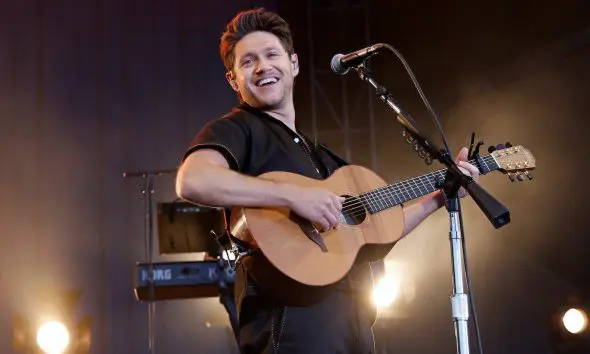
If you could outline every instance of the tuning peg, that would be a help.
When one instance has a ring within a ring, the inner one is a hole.
[[[531,179],[532,181],[533,177],[532,173],[528,172],[530,171],[525,171],[524,173],[530,181]]]
[[[413,144],[415,140],[415,138],[411,135],[410,135],[406,138],[406,142],[409,144]]]
[[[426,155],[426,150],[425,152],[424,148],[422,148],[418,151],[418,155],[420,158],[424,158]]]
[[[505,145],[506,148],[509,148],[513,146],[510,142],[506,142]]]
[[[404,137],[406,137],[408,132],[407,133],[407,129],[404,127],[401,132],[403,132],[400,134]]]
[[[496,147],[497,150],[501,150],[505,149],[505,145],[503,144],[498,144]]]
[[[516,180],[513,174],[509,172],[507,172],[507,174],[511,182],[514,182]]]
[[[520,181],[524,181],[524,177],[521,173],[517,173],[517,179]]]
[[[415,152],[419,152],[419,151],[421,147],[419,143],[415,143],[413,146],[413,148]]]
[[[429,155],[431,154],[427,154],[424,159],[427,165],[431,165],[433,160],[432,161],[432,157]]]
[[[489,146],[488,149],[488,153],[490,153],[490,154],[494,152],[496,149],[497,148],[493,146]]]

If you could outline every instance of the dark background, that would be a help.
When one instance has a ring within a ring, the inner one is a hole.
[[[0,2],[0,110],[1,124],[0,273],[0,353],[11,353],[12,315],[20,313],[36,318],[42,315],[37,301],[46,290],[76,289],[82,291],[75,315],[93,317],[94,353],[147,353],[147,308],[132,297],[133,263],[144,260],[142,180],[121,178],[124,171],[174,169],[189,141],[206,121],[218,116],[237,102],[226,81],[217,50],[221,31],[237,10],[259,5],[278,10],[291,23],[302,67],[295,92],[299,123],[344,154],[346,147],[320,98],[315,129],[311,114],[310,66],[325,71],[315,76],[340,114],[344,111],[338,93],[343,79],[349,93],[351,126],[361,131],[349,136],[350,161],[372,167],[385,179],[392,182],[440,167],[424,165],[403,141],[391,110],[374,97],[352,73],[341,80],[327,71],[331,56],[380,42],[391,44],[406,58],[442,122],[454,153],[468,143],[472,131],[488,145],[509,142],[526,146],[534,153],[538,167],[531,182],[513,183],[498,172],[481,178],[481,184],[511,210],[512,223],[496,231],[470,199],[463,202],[469,263],[484,347],[487,353],[551,353],[551,315],[575,293],[586,305],[590,276],[587,219],[588,127],[590,68],[590,6],[584,1],[525,2],[499,1],[482,3],[418,1],[367,1],[368,32],[356,1],[313,1],[313,7],[298,1],[119,1],[24,0]],[[380,351],[395,353],[453,353],[455,342],[448,301],[452,289],[447,215],[440,210],[393,250],[387,260],[404,275],[400,298],[377,322],[376,334]],[[158,305],[156,323],[158,353],[229,353],[235,351],[225,312],[217,299],[171,301]],[[398,103],[435,137],[439,136],[401,64],[391,53],[385,51],[371,61],[376,78],[389,89]],[[175,198],[173,174],[157,178],[153,202],[170,202]],[[375,157],[371,159],[366,106],[374,101]],[[156,249],[155,260],[194,260],[203,255],[159,256]],[[350,7],[338,14],[325,10],[337,4]]]

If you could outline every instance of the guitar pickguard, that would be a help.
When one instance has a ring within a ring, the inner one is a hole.
[[[319,246],[322,252],[329,252],[320,233],[316,227],[308,220],[304,218],[293,212],[290,212],[289,218],[294,222],[299,225],[302,231],[307,237],[309,239]]]

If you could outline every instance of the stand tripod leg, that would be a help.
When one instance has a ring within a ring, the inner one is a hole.
[[[149,264],[149,300],[147,305],[148,309],[148,350],[149,354],[155,354],[155,328],[154,324],[156,312],[156,304],[154,300],[155,294],[154,273],[152,255],[153,257],[153,220],[152,197],[154,192],[153,181],[153,176],[146,176],[144,182],[145,184],[142,193],[144,194],[145,230],[144,234],[146,246],[145,254],[147,261]]]
[[[148,308],[148,350],[150,354],[155,354],[155,335],[154,322],[155,318],[156,304],[154,300],[155,296],[154,272],[152,256],[154,247],[153,240],[153,217],[152,198],[154,191],[154,177],[162,175],[176,172],[176,170],[162,170],[160,171],[147,171],[127,172],[123,173],[123,177],[127,178],[132,177],[138,177],[143,179],[144,184],[142,192],[144,203],[144,230],[145,254],[146,259],[149,264],[148,278],[149,280],[149,298],[147,306]]]

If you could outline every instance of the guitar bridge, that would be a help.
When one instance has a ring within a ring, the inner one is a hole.
[[[299,225],[302,231],[306,236],[306,237],[319,246],[322,252],[329,252],[324,242],[323,238],[317,228],[308,220],[304,218],[293,212],[290,212],[289,218],[294,222]]]

